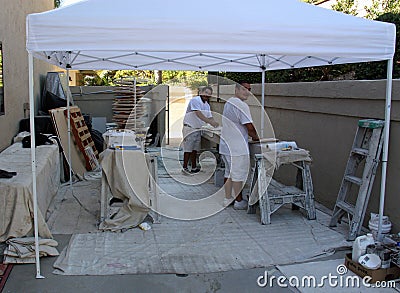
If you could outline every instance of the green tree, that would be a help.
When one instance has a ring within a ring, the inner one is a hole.
[[[98,70],[93,72],[93,74],[87,74],[84,78],[85,85],[90,86],[115,86],[117,81],[126,78],[132,79],[136,77],[138,84],[142,84],[146,85],[149,84],[153,84],[154,77],[153,76],[153,71],[147,70]]]
[[[386,75],[387,61],[382,61],[380,62],[375,62],[361,63],[355,64],[355,79],[385,79]],[[393,23],[396,25],[396,46],[394,58],[393,71],[393,78],[400,78],[400,13],[384,13],[376,18],[376,20]]]
[[[142,85],[156,84],[156,77],[153,70],[100,70],[92,72],[94,73],[84,77],[84,83],[88,86],[114,86],[120,79],[129,78],[131,79],[136,78],[138,83]],[[184,71],[170,71],[166,70],[162,72],[162,76],[163,82],[167,84],[182,85],[195,89],[203,85],[207,85],[207,78],[208,72]]]
[[[342,79],[381,79],[386,78],[386,62],[370,62],[366,63],[348,64],[330,66],[314,67],[289,70],[280,70],[271,72],[267,72],[266,79],[267,82],[281,82],[312,81]],[[371,7],[365,7],[367,13],[366,17],[372,19],[396,24],[397,38],[394,60],[393,77],[400,78],[400,0],[373,0]],[[355,15],[356,7],[353,0],[339,0],[336,5],[331,6],[334,9],[346,13]],[[315,5],[322,1],[317,2],[313,1]],[[307,0],[303,2],[312,2]]]
[[[367,12],[366,16],[365,17],[369,19],[376,19],[381,15],[388,13],[400,14],[400,1],[396,0],[372,0],[372,3],[370,7],[365,6],[364,8]]]
[[[356,16],[357,14],[357,7],[354,0],[337,0],[336,4],[334,4],[331,6],[333,10]]]
[[[208,72],[188,71],[171,71],[165,70],[167,71],[163,71],[163,82],[169,84],[181,85],[185,85],[193,89],[196,89],[201,86],[207,85],[208,81],[207,80]]]

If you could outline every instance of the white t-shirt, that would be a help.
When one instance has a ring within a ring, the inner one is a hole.
[[[240,99],[236,97],[231,97],[225,104],[223,112],[222,123],[221,136],[219,150],[220,154],[232,156],[247,155],[249,154],[248,139],[248,132],[247,127],[243,124],[251,123],[253,122],[250,111],[249,106],[245,102]]]
[[[212,117],[210,106],[207,102],[203,102],[203,101],[200,96],[194,96],[189,102],[183,122],[183,123],[188,125],[193,128],[201,128],[204,124],[205,126],[205,122],[200,119],[196,114],[194,111],[201,111],[201,112],[205,117],[210,118]]]

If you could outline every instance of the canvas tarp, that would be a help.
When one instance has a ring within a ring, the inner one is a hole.
[[[111,218],[106,218],[100,225],[99,229],[107,231],[118,231],[135,227],[143,221],[149,212],[150,201],[149,190],[149,172],[145,172],[147,168],[145,155],[141,151],[117,150],[106,149],[101,155],[101,162],[104,178],[105,190],[110,189],[113,197],[122,200],[123,204]],[[106,197],[107,202],[110,199]]]

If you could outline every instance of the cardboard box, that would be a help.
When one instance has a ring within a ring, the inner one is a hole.
[[[400,277],[400,268],[396,266],[392,265],[390,268],[373,270],[364,268],[362,265],[352,260],[351,253],[347,254],[346,253],[345,262],[345,266],[350,270],[362,278],[366,276],[368,276],[372,278],[371,283],[374,283],[378,281],[386,281],[396,279]]]

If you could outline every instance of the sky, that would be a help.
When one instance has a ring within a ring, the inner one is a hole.
[[[362,8],[365,6],[370,6],[372,1],[373,0],[358,0],[358,6]],[[67,5],[78,2],[83,1],[81,0],[62,0],[61,6]],[[334,1],[328,1],[321,5],[319,6],[323,7],[330,8]]]
[[[370,6],[372,1],[373,0],[358,0],[358,4],[357,8],[358,16],[363,17],[365,14],[364,6]],[[62,0],[61,2],[61,6],[63,6],[71,4],[82,1],[83,0]],[[328,1],[323,4],[319,6],[324,7],[330,9],[331,9],[332,4],[336,1]]]
[[[61,2],[61,6],[63,6],[71,4],[82,1],[83,0],[62,0]]]

